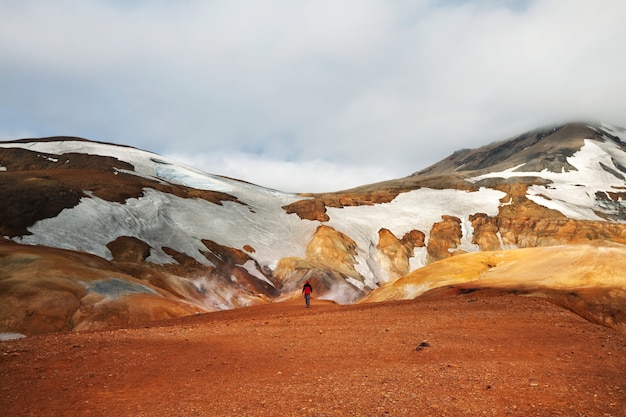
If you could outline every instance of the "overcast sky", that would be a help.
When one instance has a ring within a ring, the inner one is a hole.
[[[542,126],[577,120],[599,121],[626,127],[626,1],[620,0],[223,0],[150,1],[138,0],[0,0],[0,140],[65,135],[129,145],[181,160],[210,173],[230,176],[284,191],[332,191],[408,175],[441,160],[460,148],[474,148]]]

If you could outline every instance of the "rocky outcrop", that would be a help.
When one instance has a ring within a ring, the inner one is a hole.
[[[498,223],[500,233],[504,247],[517,247],[521,248],[549,246],[569,244],[587,243],[598,240],[607,240],[620,243],[626,243],[626,225],[600,222],[566,219],[509,218],[499,218]]]
[[[297,214],[302,220],[314,220],[322,222],[327,222],[330,218],[326,212],[326,206],[324,201],[316,199],[304,199],[282,207],[288,214]]]
[[[506,204],[501,206],[497,216],[489,216],[479,213],[469,217],[474,230],[473,243],[478,244],[481,250],[498,250],[512,247],[523,248],[585,243],[593,241],[604,240],[622,243],[626,243],[626,224],[596,221],[569,219],[558,212],[539,205],[526,198],[527,185],[522,183],[498,186],[508,194],[503,200]]]
[[[356,258],[355,260],[357,244],[351,238],[329,226],[319,226],[306,248],[306,255],[307,259],[317,262],[327,267],[338,271],[343,275],[356,279],[360,279],[360,274],[355,270]]]
[[[461,239],[463,235],[461,227],[461,222],[459,218],[454,216],[443,215],[441,222],[433,224],[427,246],[427,262],[432,262],[450,257],[452,255],[452,251],[461,243]]]
[[[284,294],[293,294],[297,295],[305,281],[309,280],[313,288],[313,296],[327,299],[331,299],[341,304],[348,304],[360,299],[366,293],[357,286],[344,275],[337,271],[321,263],[302,258],[284,258],[279,261],[275,271],[275,278],[284,285],[280,288]]]
[[[136,263],[143,262],[150,254],[150,246],[146,243],[134,237],[125,236],[121,236],[106,245],[111,252],[114,261],[121,262],[127,262]]]
[[[270,284],[271,280],[271,271],[263,269],[258,263],[245,252],[236,248],[228,247],[203,238],[202,242],[207,247],[208,251],[202,251],[202,254],[214,265],[209,268],[209,272],[218,277],[222,277],[230,280],[229,286],[234,286],[236,290],[242,294],[247,294],[250,299],[259,294],[269,298],[275,297],[279,294],[276,288]]]
[[[341,302],[347,303],[352,302],[364,295],[361,275],[355,269],[356,244],[351,238],[329,226],[319,226],[306,248],[306,258],[289,257],[280,259],[274,271],[274,278],[280,289],[284,292],[298,291],[306,280],[310,280],[315,294]]]
[[[288,214],[295,213],[302,219],[311,220],[316,220],[322,222],[326,222],[331,219],[326,212],[327,207],[341,208],[345,207],[369,205],[387,203],[393,200],[401,191],[406,191],[411,188],[405,188],[399,189],[396,187],[393,189],[377,189],[374,191],[351,191],[332,193],[302,195],[308,197],[306,200],[300,200],[282,207]]]
[[[483,213],[477,213],[468,217],[474,230],[473,238],[472,242],[478,245],[481,251],[490,251],[502,249],[499,237],[498,221],[496,217],[490,217]]]
[[[377,246],[378,254],[378,261],[382,268],[387,272],[389,279],[394,280],[409,273],[410,271],[410,258],[414,256],[414,249],[417,247],[423,247],[425,236],[423,232],[415,230],[405,234],[402,239],[398,239],[392,232],[384,228],[378,231],[379,241]]]

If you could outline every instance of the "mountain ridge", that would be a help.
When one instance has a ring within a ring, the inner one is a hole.
[[[528,171],[542,171],[536,168],[547,169],[554,172],[573,168],[566,160],[582,147],[584,139],[600,141],[608,138],[624,147],[623,143],[618,137],[611,133],[615,127],[604,126],[600,124],[571,123],[536,129],[514,137],[493,143],[474,149],[465,149],[458,151],[441,161],[413,174],[413,176],[468,171],[480,172],[487,169],[503,171],[518,166],[522,159]],[[590,135],[590,129],[596,133]],[[545,155],[549,159],[543,159]]]
[[[0,202],[4,215],[0,220],[0,233],[8,242],[88,253],[109,262],[117,270],[167,292],[182,304],[206,311],[241,307],[293,297],[306,278],[313,282],[316,295],[341,303],[353,303],[429,264],[463,254],[602,241],[626,244],[626,219],[622,202],[626,200],[624,129],[602,125],[573,124],[530,132],[473,150],[457,152],[442,161],[410,176],[332,193],[290,194],[203,172],[158,155],[133,148],[83,140],[48,138],[42,141],[21,140],[0,143]],[[31,333],[27,312],[40,302],[11,295],[20,284],[36,294],[44,293],[45,284],[16,278],[21,264],[15,261],[0,280],[6,307],[0,311],[0,331]],[[93,287],[84,285],[69,298],[67,314],[46,330],[96,327],[85,312],[104,307],[108,302],[125,303],[127,311],[134,311],[133,297],[112,299],[93,297]],[[81,280],[80,274],[66,278],[73,282]],[[129,313],[127,321],[139,320]]]

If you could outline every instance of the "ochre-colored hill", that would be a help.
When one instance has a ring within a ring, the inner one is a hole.
[[[374,291],[363,302],[412,299],[434,289],[456,287],[459,292],[469,292],[481,290],[498,290],[502,292],[521,293],[550,299],[595,322],[626,332],[626,246],[607,242],[598,242],[592,245],[570,245],[462,254],[430,264]]]
[[[131,271],[143,280],[126,272],[123,265],[117,265],[95,256],[83,253],[45,247],[20,245],[0,240],[0,332],[11,332],[29,335],[61,331],[99,329],[116,326],[123,326],[204,312],[202,308],[173,295],[176,290],[166,275],[144,268],[133,267]],[[177,290],[184,291],[184,287]]]
[[[340,303],[414,297],[430,289],[442,294],[473,291],[502,291],[543,296],[591,320],[623,331],[624,315],[623,250],[626,240],[626,130],[608,125],[576,123],[540,129],[472,150],[460,150],[444,160],[410,176],[332,193],[295,195],[199,171],[174,160],[133,148],[67,137],[0,142],[0,263],[0,331],[27,334],[131,325],[142,321],[259,304],[291,297],[309,279],[318,296]]]

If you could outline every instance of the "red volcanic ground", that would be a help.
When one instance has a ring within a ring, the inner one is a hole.
[[[490,296],[476,294],[349,306],[340,306],[314,299],[308,311],[300,300],[182,318],[156,324],[96,332],[56,333],[0,343],[0,408],[4,416],[385,416],[626,416],[626,337],[608,328],[589,323],[578,316],[544,300],[517,296]]]

